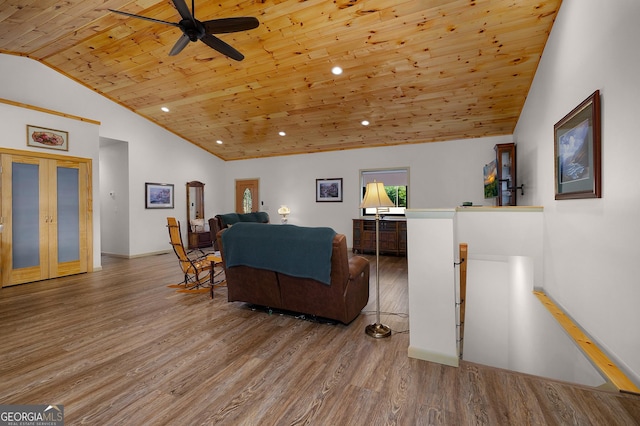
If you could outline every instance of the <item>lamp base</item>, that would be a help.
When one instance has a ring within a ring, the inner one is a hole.
[[[388,326],[377,323],[368,325],[365,329],[365,333],[370,336],[376,338],[383,338],[391,336],[391,330]]]

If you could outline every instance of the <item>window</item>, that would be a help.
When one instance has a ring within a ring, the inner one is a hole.
[[[384,169],[360,170],[361,194],[359,199],[363,200],[367,183],[375,181],[383,183],[388,196],[394,202],[395,206],[390,208],[384,215],[404,215],[405,211],[408,206],[409,178],[409,168],[397,168],[393,169]],[[375,208],[362,209],[362,216],[375,215]]]
[[[245,214],[251,212],[253,203],[252,198],[252,194],[249,188],[246,188],[243,194],[243,211]]]

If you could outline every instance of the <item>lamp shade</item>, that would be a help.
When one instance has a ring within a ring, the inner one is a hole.
[[[364,198],[359,208],[368,208],[391,207],[395,205],[390,199],[385,191],[383,182],[373,182],[367,183]]]
[[[278,210],[278,214],[282,215],[286,215],[290,214],[290,210],[287,205],[282,205]]]

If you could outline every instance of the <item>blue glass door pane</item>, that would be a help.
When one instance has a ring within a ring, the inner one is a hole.
[[[35,164],[12,163],[12,249],[13,269],[18,269],[40,265],[39,253],[40,249],[39,210],[39,166]]]
[[[80,256],[79,201],[79,171],[75,168],[57,167],[57,205],[58,261],[59,263],[79,260]]]

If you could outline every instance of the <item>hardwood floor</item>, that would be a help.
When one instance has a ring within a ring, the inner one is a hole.
[[[365,326],[374,321],[375,295],[374,287],[366,310],[349,326],[321,323],[290,316],[251,310],[242,303],[226,303],[226,288],[216,289],[214,301],[206,294],[179,294],[165,285],[180,281],[180,274],[174,253],[128,260],[104,256],[101,272],[0,289],[0,404],[64,404],[66,425],[184,425],[207,424],[236,425],[428,425],[521,425],[525,424],[640,425],[640,397],[583,387],[464,362],[457,368],[408,358],[407,267],[405,258],[381,257],[381,308],[384,322],[395,331],[389,339],[376,340],[364,335]]]

